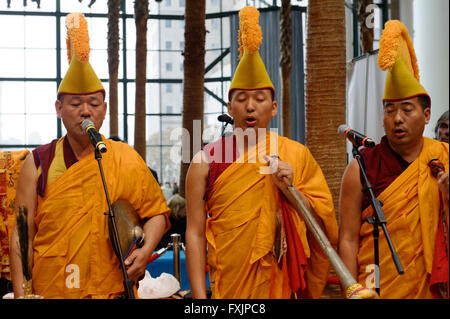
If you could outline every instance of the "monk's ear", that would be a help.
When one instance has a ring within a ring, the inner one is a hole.
[[[62,107],[63,107],[62,103],[58,98],[55,102],[55,108],[58,118],[62,118]]]
[[[430,107],[428,107],[423,110],[425,117],[425,124],[429,124],[430,119],[431,115],[431,111]]]
[[[277,115],[278,108],[278,104],[277,101],[273,100],[275,101],[272,101],[272,109],[271,116],[274,117]]]
[[[104,103],[104,120],[106,118],[107,110],[108,110],[108,106],[106,101],[102,102]]]
[[[230,100],[227,104],[227,108],[228,114],[232,117],[233,117],[232,106],[231,107],[231,103]]]

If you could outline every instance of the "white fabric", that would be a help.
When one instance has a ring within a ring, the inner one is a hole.
[[[148,299],[167,298],[174,294],[180,290],[180,284],[176,278],[172,274],[162,273],[158,278],[152,278],[149,272],[146,269],[145,273],[145,277],[139,282],[138,294],[139,298]]]
[[[15,293],[11,292],[6,294],[1,298],[4,299],[14,299],[14,294]]]
[[[365,55],[347,63],[347,108],[346,117],[347,125],[353,129],[363,134],[372,138],[376,143],[380,142],[381,138],[384,134],[383,121],[383,111],[382,100],[386,71],[380,70],[377,63],[378,55],[378,50],[370,54]],[[352,144],[347,141],[347,151],[349,162],[352,158]]]

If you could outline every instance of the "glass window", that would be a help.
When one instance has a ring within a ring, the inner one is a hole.
[[[164,78],[177,79],[182,79],[183,77],[183,73],[178,71],[178,67],[173,66],[177,66],[184,61],[181,52],[177,51],[172,51],[170,52],[165,52],[161,53],[161,64],[163,67],[163,69],[160,77],[164,79]]]
[[[9,16],[5,15],[0,17],[0,48],[23,48],[25,44],[25,31],[24,33],[25,25],[25,16]]]
[[[214,78],[221,77],[222,75],[222,65],[220,61],[217,63],[216,59],[222,54],[220,50],[207,50],[205,54],[205,67],[209,67],[214,61],[216,63],[213,68],[208,71],[205,75],[206,78]]]
[[[89,13],[107,13],[107,7],[106,2],[104,5],[100,5],[100,1],[96,1],[94,4],[89,7],[89,3],[93,1],[82,1],[84,2],[76,1],[70,1],[64,0],[66,1],[59,1],[60,3],[61,12],[68,13],[74,12]],[[53,1],[40,1],[43,2],[55,2]]]
[[[56,78],[56,50],[44,49],[26,49],[24,52],[24,61],[25,77],[36,78]]]
[[[217,140],[221,137],[222,129],[222,123],[217,120],[218,116],[223,113],[219,112],[221,113],[205,114],[204,117],[204,125],[202,139],[205,144],[213,142]]]
[[[0,2],[0,150],[9,145],[35,145],[48,142],[67,133],[63,124],[58,132],[57,124],[62,121],[57,119],[54,105],[57,89],[57,84],[66,73],[69,66],[67,55],[65,17],[70,12],[83,12],[88,22],[90,41],[90,63],[103,84],[107,94],[106,99],[109,103],[108,36],[107,1],[66,1],[54,0],[35,2],[30,0],[25,7],[23,0]],[[184,33],[186,0],[163,0],[162,2],[150,1],[149,8],[151,16],[147,23],[146,111],[147,163],[159,173],[160,181],[177,182],[179,177],[182,123],[184,60],[182,53],[185,48]],[[126,18],[121,16],[119,22],[120,35],[118,100],[119,136],[134,147],[134,134],[136,54],[136,28],[134,18],[134,0],[124,0]],[[206,66],[216,59],[230,45],[229,18],[225,17],[207,19],[206,54]],[[227,93],[230,80],[213,82],[208,82],[204,85],[212,94],[205,93],[205,119],[204,128],[220,134],[221,124],[217,122],[217,115],[226,110],[221,101]],[[244,0],[234,5],[232,1],[207,1],[207,13],[214,13],[237,10],[246,4]],[[208,79],[226,77],[231,75],[230,53],[205,75]],[[110,115],[108,111],[100,132],[110,138]],[[169,16],[153,18],[154,14],[163,14]],[[56,12],[56,3],[59,3],[60,12]],[[8,10],[16,13],[8,15]]]
[[[126,22],[126,32],[127,32],[125,41],[127,49],[130,50],[134,50],[136,45],[136,29],[135,20],[133,19],[127,19]],[[148,24],[148,28],[147,32],[148,34],[153,27],[154,29],[154,25],[155,21],[153,20],[149,20],[147,26]],[[148,47],[152,46],[152,42],[148,41],[147,42]],[[122,35],[121,33],[121,37],[122,39]]]
[[[57,137],[56,133],[57,125],[57,118],[56,114],[49,115],[43,114],[27,114],[25,117],[25,140],[26,144],[39,145],[48,143]]]
[[[25,114],[25,82],[5,81],[0,81],[0,117],[6,114]]]
[[[177,115],[175,116],[162,116],[161,119],[161,125],[162,145],[172,145],[179,141],[179,131],[181,127],[181,123],[182,119],[181,116]]]
[[[204,101],[204,113],[211,113],[222,112],[223,108],[227,108],[225,107],[227,106],[222,103],[222,100],[225,104],[227,99],[220,95],[221,89],[222,91],[222,86],[220,82],[208,82],[210,83],[205,83],[205,88],[210,92],[213,94],[205,92]]]
[[[129,14],[134,14],[134,4],[135,0],[127,0],[125,1],[125,5],[126,13]],[[152,4],[156,1],[151,1],[150,4],[150,10],[152,10]]]
[[[160,145],[161,143],[160,121],[160,117],[155,115],[150,115],[152,116],[147,116],[146,126],[147,140],[148,145]]]
[[[109,77],[108,60],[108,54],[106,49],[91,49],[90,54],[90,63],[92,66],[97,76],[101,79],[108,79]]]
[[[88,24],[90,39],[90,46],[91,50],[101,49],[102,50],[107,50],[108,44],[108,22],[107,18],[93,17],[87,17],[86,19]],[[119,24],[120,26],[120,19]]]
[[[126,51],[127,61],[127,65],[126,70],[127,74],[127,78],[131,79],[135,79],[135,70],[136,72],[135,64],[136,58],[135,60],[136,54],[134,49],[132,50],[128,50]],[[147,57],[147,59],[147,65],[149,62]]]
[[[147,49],[155,51],[160,49],[162,44],[161,43],[162,39],[168,39],[169,37],[161,35],[163,27],[162,29],[164,21],[159,19],[152,20],[152,19],[148,21],[147,26]],[[134,39],[130,48],[134,48],[136,44]]]
[[[36,2],[28,1],[27,6],[24,6],[24,1],[20,1],[9,0],[5,1],[1,1],[0,4],[0,10],[10,10],[30,12],[48,11],[52,12],[56,10],[55,4],[56,5],[55,1],[42,1]]]
[[[56,17],[27,16],[25,20],[24,29],[24,44],[26,48],[35,49],[33,48],[48,49],[56,49],[56,35],[55,31],[56,23]]]
[[[0,76],[3,77],[20,77],[18,78],[24,77],[25,73],[25,49],[15,49],[11,48],[3,49],[0,48]]]
[[[163,67],[161,63],[162,59],[167,53],[166,51],[165,53],[158,51],[149,51],[147,54],[147,59],[146,63],[147,67],[147,78],[150,79],[156,79],[161,77],[162,70],[160,69]]]
[[[147,105],[146,110],[147,108],[147,114],[157,114],[161,113],[160,107],[162,94],[161,93],[161,84],[159,83],[148,83],[147,86],[146,97]]]
[[[156,171],[158,177],[158,181],[161,183],[162,179],[161,160],[161,150],[160,146],[147,146],[146,160],[149,167]]]
[[[161,97],[161,101],[162,105],[171,105],[172,107],[172,112],[166,112],[169,113],[176,113],[181,114],[183,100],[182,102],[182,94],[162,94]],[[166,86],[170,85],[174,92],[179,92],[179,88],[180,86],[182,90],[182,83],[172,83],[168,84],[164,84],[164,86]],[[165,112],[164,109],[163,112]]]
[[[161,167],[162,172],[161,176],[160,181],[167,182],[171,183],[178,182],[179,178],[181,159],[179,162],[178,159],[182,157],[180,156],[181,152],[181,146],[173,146],[165,147],[161,147],[161,158],[162,156]]]
[[[56,116],[55,102],[57,95],[57,90],[55,82],[37,82],[34,81],[30,82],[25,82],[23,94],[25,99],[25,112],[29,114],[45,114],[49,115]],[[56,130],[54,133],[56,134]]]
[[[0,144],[26,144],[26,120],[23,114],[16,115],[8,114],[2,114],[0,117]]]

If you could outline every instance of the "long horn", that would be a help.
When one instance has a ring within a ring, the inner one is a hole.
[[[23,281],[24,296],[20,298],[29,299],[42,299],[43,297],[39,295],[33,294],[32,289],[32,278],[30,266],[29,253],[29,245],[28,222],[28,209],[24,206],[19,206],[18,212],[16,218],[16,224],[19,240],[21,263],[22,263]]]
[[[350,273],[337,253],[331,245],[327,237],[312,215],[299,197],[294,187],[288,181],[286,177],[283,177],[283,180],[296,202],[297,207],[296,211],[305,222],[309,231],[311,231],[318,242],[323,251],[335,270],[345,291],[346,298],[351,299],[377,299],[378,297],[376,293],[372,290],[364,287],[355,280]]]

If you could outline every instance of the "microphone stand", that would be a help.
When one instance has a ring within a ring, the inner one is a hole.
[[[113,239],[114,246],[117,248],[119,260],[124,280],[123,283],[125,290],[126,295],[125,297],[129,299],[135,299],[134,291],[133,290],[133,286],[134,282],[129,279],[127,274],[125,265],[124,263],[122,251],[116,224],[114,212],[113,212],[109,196],[101,162],[102,156],[100,152],[96,146],[95,151],[95,158],[98,163],[101,176],[106,197],[109,212],[103,213],[109,217],[111,222],[113,233],[112,231],[113,236],[112,241]]]
[[[221,137],[224,137],[225,130],[226,128],[229,123],[227,122],[225,122],[225,124],[222,129]]]
[[[383,203],[374,196],[370,182],[369,182],[361,161],[361,154],[356,146],[353,142],[353,147],[352,152],[353,156],[358,162],[363,179],[363,192],[369,195],[371,201],[371,205],[375,211],[374,215],[366,218],[368,223],[373,225],[374,253],[375,271],[375,289],[378,295],[380,295],[380,290],[379,279],[380,274],[379,267],[379,227],[381,226],[391,252],[392,257],[398,273],[402,275],[404,271],[398,255],[394,247],[386,227],[387,222],[382,209]]]

